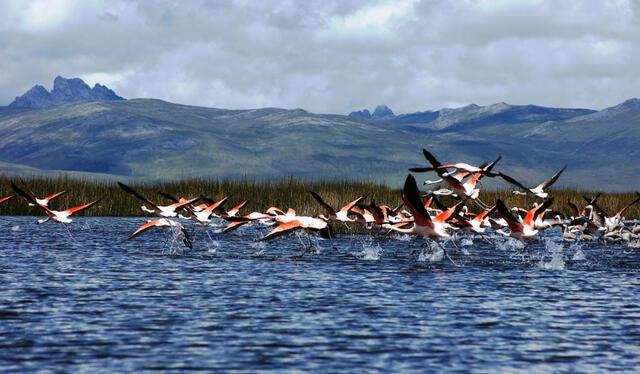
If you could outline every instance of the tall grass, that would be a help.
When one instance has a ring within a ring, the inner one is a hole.
[[[337,209],[346,203],[360,196],[367,194],[379,204],[384,204],[394,207],[401,202],[400,191],[380,184],[361,182],[335,181],[310,182],[290,178],[277,181],[192,179],[172,182],[148,184],[130,184],[133,188],[149,199],[162,205],[171,203],[158,193],[163,192],[179,197],[205,196],[215,200],[229,195],[233,195],[225,205],[228,208],[245,200],[251,200],[242,212],[263,211],[274,205],[284,209],[293,208],[300,214],[309,215],[324,214],[323,209],[311,198],[309,191],[317,192],[330,205]],[[100,203],[86,211],[85,215],[100,216],[142,216],[147,215],[139,209],[143,202],[119,189],[115,182],[83,180],[64,177],[37,177],[25,181],[39,198],[66,189],[68,193],[51,202],[52,209],[62,209],[100,199]],[[586,204],[581,196],[594,196],[596,191],[582,191],[571,189],[556,189],[550,193],[555,199],[553,208],[565,216],[572,215],[566,202],[569,200],[581,207]],[[480,197],[484,202],[491,205],[500,197],[509,206],[531,207],[535,200],[522,196],[512,195],[509,190],[481,191]],[[600,207],[612,214],[636,198],[635,192],[627,193],[605,193],[598,199]],[[42,215],[38,208],[28,206],[24,200],[17,196],[11,200],[0,205],[0,215]],[[10,185],[11,180],[21,187],[20,181],[0,175],[0,197],[15,194]],[[627,210],[624,215],[627,219],[640,219],[640,202]],[[453,200],[443,199],[444,204],[450,204]]]

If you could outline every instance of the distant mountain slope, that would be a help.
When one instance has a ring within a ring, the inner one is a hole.
[[[36,85],[22,95],[15,98],[13,102],[9,104],[9,107],[22,108],[47,108],[76,102],[87,101],[102,101],[125,100],[107,87],[96,83],[92,89],[82,79],[76,78],[66,79],[58,75],[54,80],[54,85],[51,92],[47,91],[42,85]]]
[[[311,113],[300,109],[265,108],[250,110],[230,110],[180,105],[152,99],[81,102],[41,109],[0,108],[0,163],[0,169],[28,167],[44,170],[62,170],[149,179],[203,177],[272,179],[287,176],[315,179],[340,178],[380,181],[397,187],[403,181],[409,167],[425,165],[420,149],[426,147],[444,162],[461,161],[478,164],[504,155],[497,168],[527,183],[537,183],[564,165],[569,166],[558,184],[587,188],[617,190],[637,189],[640,184],[639,156],[640,134],[640,100],[634,99],[614,107],[599,111],[499,104],[486,107],[470,106],[443,112],[424,112],[413,116],[425,118],[437,113],[437,117],[425,122],[405,120],[411,115],[386,115],[383,119]]]

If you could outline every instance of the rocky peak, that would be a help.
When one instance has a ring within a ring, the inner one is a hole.
[[[364,110],[350,112],[348,116],[350,117],[363,118],[371,118],[371,114],[368,109],[364,109]]]
[[[393,112],[390,108],[385,105],[378,105],[371,116],[374,118],[394,117],[395,116]]]
[[[52,107],[80,101],[100,101],[125,100],[107,87],[97,83],[92,89],[81,78],[72,78],[68,79],[58,76],[54,80],[53,88],[51,92],[47,91],[43,86],[39,85],[34,86],[24,94],[16,98],[9,106],[12,107],[45,108]]]

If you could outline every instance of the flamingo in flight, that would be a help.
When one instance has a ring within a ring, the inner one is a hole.
[[[433,167],[421,168],[410,168],[409,171],[416,172],[420,172],[435,171],[441,179],[436,181],[428,181],[424,184],[433,184],[442,181],[447,182],[447,177],[451,177],[451,178],[461,182],[464,177],[474,173],[480,173],[487,176],[494,177],[499,175],[491,172],[496,163],[501,160],[502,156],[498,156],[493,162],[478,167],[470,165],[466,163],[456,163],[444,164],[440,163],[435,156],[425,149],[422,148],[423,154],[426,159]],[[454,170],[450,172],[447,171],[448,168],[454,168]]]
[[[299,229],[303,229],[306,231],[318,231],[323,238],[333,238],[333,231],[327,220],[325,220],[318,218],[306,216],[297,216],[280,224],[262,238],[259,241],[266,241]]]
[[[231,196],[224,197],[218,201],[214,201],[207,198],[202,199],[206,202],[195,207],[191,204],[191,200],[184,198],[177,199],[173,195],[162,192],[160,194],[170,200],[177,204],[188,203],[183,207],[191,214],[185,217],[178,213],[179,218],[194,220],[196,224],[205,225],[210,222],[215,210],[220,208]]]
[[[453,264],[455,264],[448,254],[445,248],[440,245],[437,240],[443,238],[450,238],[451,236],[447,230],[449,226],[447,221],[457,216],[466,200],[462,200],[433,218],[429,214],[425,208],[420,198],[420,192],[418,188],[414,177],[409,174],[406,179],[401,195],[403,201],[412,214],[414,225],[409,228],[402,228],[395,225],[386,225],[385,227],[394,231],[423,237],[433,239],[441,248]]]
[[[480,173],[492,177],[498,176],[498,174],[492,173],[491,170],[497,162],[501,160],[502,156],[498,156],[498,158],[489,164],[480,166],[480,167],[471,165],[466,163],[454,163],[444,164],[434,169],[444,169],[453,168],[454,170],[450,172],[446,172],[443,176],[448,176],[457,173],[468,173],[466,174]]]
[[[183,237],[183,242],[186,247],[192,248],[192,244],[188,234],[186,230],[183,225],[179,222],[166,218],[159,218],[161,219],[151,220],[143,224],[128,237],[127,240],[131,239],[137,236],[143,232],[153,227],[160,227],[177,228],[182,233]]]
[[[523,191],[518,190],[512,191],[513,194],[526,196],[533,197],[537,197],[543,199],[547,198],[550,195],[544,190],[554,184],[566,168],[566,165],[551,177],[545,181],[536,186],[532,187],[527,187],[522,184],[513,178],[503,173],[498,173],[504,180],[514,185]]]
[[[432,166],[432,168],[412,168],[408,170],[417,172],[426,171],[435,171],[441,179],[452,187],[452,190],[444,189],[439,190],[433,193],[437,195],[454,195],[462,197],[468,197],[475,201],[478,201],[483,208],[488,207],[478,199],[480,189],[475,187],[485,175],[490,176],[496,176],[491,171],[494,166],[501,159],[501,155],[489,164],[477,167],[462,163],[458,164],[451,164],[443,165],[429,152],[423,148],[423,154],[426,159]],[[453,172],[447,172],[447,167],[452,167],[457,169],[457,175],[452,177]],[[461,176],[463,178],[471,174],[472,176],[464,182],[456,176]],[[425,184],[430,184],[434,181],[426,181]],[[468,170],[479,170],[472,172]]]
[[[522,242],[524,242],[532,237],[540,231],[535,228],[535,220],[536,216],[547,209],[552,204],[554,199],[551,198],[544,201],[544,203],[538,205],[529,210],[522,221],[516,218],[506,206],[502,200],[498,199],[496,202],[496,208],[499,214],[506,222],[511,231],[506,235]]]
[[[323,216],[320,216],[321,219],[329,220],[333,220],[343,222],[353,222],[356,220],[348,217],[348,215],[353,207],[354,207],[360,202],[368,196],[364,195],[350,202],[343,206],[340,210],[336,212],[331,206],[324,202],[322,198],[316,193],[312,191],[309,192],[315,200],[327,211],[327,217]]]
[[[210,222],[214,211],[219,208],[228,200],[230,196],[226,196],[218,201],[212,203],[208,205],[203,209],[199,211],[191,211],[191,217],[197,222],[195,223],[204,224]]]
[[[45,197],[40,200],[21,177],[20,180],[26,191],[25,192],[29,194],[35,201],[35,203],[31,202],[28,202],[28,205],[31,206],[39,205],[47,207],[50,201],[60,196],[64,195],[68,191],[64,190]]]
[[[152,207],[154,209],[150,209],[144,205],[140,209],[149,213],[153,213],[165,218],[172,217],[176,217],[179,210],[187,206],[200,199],[200,197],[198,197],[180,202],[175,203],[167,206],[160,206],[146,198],[134,190],[130,187],[120,182],[117,182],[120,188],[122,188],[126,192],[132,195],[141,200],[146,204]]]
[[[38,204],[36,200],[29,194],[23,191],[15,185],[15,183],[11,182],[11,185],[15,192],[24,197],[27,201],[32,203],[41,209],[46,213],[48,217],[44,219],[39,219],[37,222],[41,224],[51,220],[64,224],[71,223],[72,221],[69,217],[75,213],[89,208],[98,203],[99,199],[94,201],[86,204],[73,207],[67,209],[62,211],[52,210],[46,206]]]

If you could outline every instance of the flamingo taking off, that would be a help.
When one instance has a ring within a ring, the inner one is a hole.
[[[183,237],[183,242],[186,247],[192,248],[192,244],[188,234],[186,230],[183,225],[179,222],[170,219],[164,218],[154,220],[150,220],[142,225],[127,238],[127,240],[131,239],[137,236],[143,232],[153,227],[160,227],[177,228],[182,233]]]
[[[176,217],[178,211],[188,205],[190,205],[194,202],[200,199],[200,196],[183,202],[179,202],[166,206],[160,206],[146,198],[134,190],[130,187],[120,182],[117,182],[120,188],[121,188],[126,192],[132,195],[141,200],[154,209],[150,209],[144,205],[140,207],[143,211],[156,214],[162,217]]]
[[[562,173],[566,168],[566,164],[565,166],[552,176],[552,177],[536,186],[532,187],[527,187],[522,184],[513,178],[503,173],[498,173],[504,180],[514,185],[523,191],[518,190],[512,191],[513,194],[520,195],[525,195],[531,197],[536,197],[544,199],[548,197],[548,193],[543,190],[547,188],[554,184]]]
[[[348,215],[353,207],[354,207],[361,201],[367,197],[366,195],[358,198],[354,200],[343,206],[340,210],[336,212],[331,206],[324,202],[322,198],[316,193],[312,191],[309,192],[315,200],[327,211],[327,217],[321,216],[319,217],[343,222],[352,222],[356,219],[349,218]]]
[[[65,190],[52,194],[41,199],[39,199],[22,178],[18,178],[24,187],[27,193],[34,199],[36,203],[28,202],[28,205],[31,206],[39,205],[47,207],[50,201],[60,196],[64,195],[67,191]]]
[[[544,212],[553,202],[553,198],[550,198],[543,203],[534,207],[528,211],[522,222],[516,218],[506,206],[502,200],[498,199],[496,202],[496,208],[499,214],[506,222],[511,231],[506,235],[520,241],[524,242],[532,237],[540,231],[535,228],[535,218],[540,212]]]
[[[323,238],[333,238],[333,231],[327,221],[319,218],[304,216],[295,216],[295,218],[282,223],[275,228],[262,238],[259,240],[262,241],[269,240],[296,230],[301,229],[308,231],[318,231]]]
[[[36,221],[41,224],[51,220],[64,224],[73,222],[69,217],[73,214],[80,211],[87,209],[99,202],[99,200],[94,201],[83,205],[72,207],[65,210],[61,211],[52,210],[45,206],[38,204],[36,200],[30,195],[23,191],[15,185],[15,183],[11,182],[11,185],[15,192],[24,197],[27,201],[32,203],[41,209],[47,214],[47,218]]]

